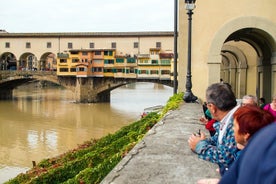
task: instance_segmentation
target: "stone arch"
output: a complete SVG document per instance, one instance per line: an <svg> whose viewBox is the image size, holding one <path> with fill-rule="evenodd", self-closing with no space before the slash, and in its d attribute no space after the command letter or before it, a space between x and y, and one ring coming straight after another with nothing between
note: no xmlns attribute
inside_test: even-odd
<svg viewBox="0 0 276 184"><path fill-rule="evenodd" d="M247 59L242 50L237 47L230 45L228 45L224 44L221 53L224 59L225 57L226 57L229 63L229 67L227 68L223 66L223 62L222 62L221 67L221 71L223 71L224 75L224 77L221 73L221 77L224 79L222 80L229 82L232 86L234 91L235 91L237 98L242 98L246 93L247 72L248 65L247 64Z"/></svg>
<svg viewBox="0 0 276 184"><path fill-rule="evenodd" d="M1 54L0 59L0 70L15 70L17 69L16 62L17 64L16 56L11 52L5 52Z"/></svg>
<svg viewBox="0 0 276 184"><path fill-rule="evenodd" d="M39 69L42 70L52 71L56 71L57 65L57 59L55 54L51 52L47 52L43 54L42 54L40 58L39 65L40 63L39 67L40 65Z"/></svg>
<svg viewBox="0 0 276 184"><path fill-rule="evenodd" d="M29 52L24 52L26 53L23 53L20 57L17 65L20 71L21 70L37 70L39 65L37 58L33 53Z"/></svg>
<svg viewBox="0 0 276 184"><path fill-rule="evenodd" d="M271 93L276 93L276 86L273 84L276 83L276 57L276 42L275 44L276 36L276 27L275 23L263 18L257 17L242 17L235 19L228 22L221 27L215 35L210 47L207 61L209 73L209 78L208 83L210 84L219 81L220 75L220 67L222 60L222 56L220 54L225 43L229 41L243 41L251 45L255 50L258 56L258 62L255 64L258 65L258 71L257 80L258 82L256 92L257 96L263 96L268 99L272 98L271 97Z"/></svg>

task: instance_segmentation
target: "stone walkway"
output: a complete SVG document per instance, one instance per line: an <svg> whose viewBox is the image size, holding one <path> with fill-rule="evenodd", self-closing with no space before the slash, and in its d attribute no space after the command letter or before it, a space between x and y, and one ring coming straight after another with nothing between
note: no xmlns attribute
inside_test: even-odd
<svg viewBox="0 0 276 184"><path fill-rule="evenodd" d="M198 158L196 154L191 151L187 141L190 135L194 132L198 132L199 129L209 135L204 126L199 122L199 118L203 115L202 111L202 107L200 104L188 103L189 104L183 103L179 109L170 112L147 133L143 140L134 147L129 153L106 177L100 184L195 184L199 179L208 178L219 177L219 174L215 171L217 167L216 165Z"/></svg>

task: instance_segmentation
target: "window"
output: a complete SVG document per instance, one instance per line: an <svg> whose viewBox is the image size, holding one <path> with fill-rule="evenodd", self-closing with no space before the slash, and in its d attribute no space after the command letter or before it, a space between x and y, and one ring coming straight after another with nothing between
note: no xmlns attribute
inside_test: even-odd
<svg viewBox="0 0 276 184"><path fill-rule="evenodd" d="M76 63L80 61L79 60L78 58L73 58L72 61L72 63Z"/></svg>
<svg viewBox="0 0 276 184"><path fill-rule="evenodd" d="M138 48L139 47L139 43L138 42L134 42L134 48Z"/></svg>
<svg viewBox="0 0 276 184"><path fill-rule="evenodd" d="M60 68L60 70L59 68L60 72L68 72L68 68Z"/></svg>
<svg viewBox="0 0 276 184"><path fill-rule="evenodd" d="M31 43L30 42L26 42L26 48L31 48Z"/></svg>
<svg viewBox="0 0 276 184"><path fill-rule="evenodd" d="M170 65L170 60L161 60L161 64L164 65Z"/></svg>
<svg viewBox="0 0 276 184"><path fill-rule="evenodd" d="M86 71L86 68L81 67L77 69L79 70L77 71L84 72Z"/></svg>
<svg viewBox="0 0 276 184"><path fill-rule="evenodd" d="M104 69L104 73L112 73L112 69Z"/></svg>
<svg viewBox="0 0 276 184"><path fill-rule="evenodd" d="M152 64L158 64L158 60L152 60Z"/></svg>
<svg viewBox="0 0 276 184"><path fill-rule="evenodd" d="M161 42L156 42L156 48L161 48Z"/></svg>
<svg viewBox="0 0 276 184"><path fill-rule="evenodd" d="M139 63L142 64L148 64L149 62L149 60L140 60Z"/></svg>
<svg viewBox="0 0 276 184"><path fill-rule="evenodd" d="M47 42L47 48L51 48L52 46L51 42Z"/></svg>
<svg viewBox="0 0 276 184"><path fill-rule="evenodd" d="M101 55L101 51L95 51L95 55Z"/></svg>
<svg viewBox="0 0 276 184"><path fill-rule="evenodd" d="M135 73L135 68L131 67L129 71L129 73Z"/></svg>
<svg viewBox="0 0 276 184"><path fill-rule="evenodd" d="M98 67L94 67L93 69L92 67L92 72L102 72L103 70L103 68Z"/></svg>
<svg viewBox="0 0 276 184"><path fill-rule="evenodd" d="M158 74L158 70L152 70L151 69L150 74Z"/></svg>
<svg viewBox="0 0 276 184"><path fill-rule="evenodd" d="M135 58L131 57L129 58L127 58L127 63L136 63L136 62Z"/></svg>
<svg viewBox="0 0 276 184"><path fill-rule="evenodd" d="M116 46L116 42L112 42L111 44L111 48L114 48L115 50Z"/></svg>
<svg viewBox="0 0 276 184"><path fill-rule="evenodd" d="M60 59L60 63L67 63L67 59Z"/></svg>
<svg viewBox="0 0 276 184"><path fill-rule="evenodd" d="M124 58L116 58L116 63L124 63Z"/></svg>
<svg viewBox="0 0 276 184"><path fill-rule="evenodd" d="M57 53L57 56L60 58L69 58L69 54L63 53Z"/></svg>
<svg viewBox="0 0 276 184"><path fill-rule="evenodd" d="M104 51L104 55L107 56L113 56L113 51Z"/></svg>
<svg viewBox="0 0 276 184"><path fill-rule="evenodd" d="M114 60L110 59L106 59L105 61L104 59L104 64L114 64Z"/></svg>
<svg viewBox="0 0 276 184"><path fill-rule="evenodd" d="M5 48L10 48L10 42L6 42L5 44Z"/></svg>
<svg viewBox="0 0 276 184"><path fill-rule="evenodd" d="M146 70L140 70L140 72L138 73L143 74L147 74L149 72Z"/></svg>
<svg viewBox="0 0 276 184"><path fill-rule="evenodd" d="M88 54L88 52L82 52L82 53L83 56L87 56Z"/></svg>
<svg viewBox="0 0 276 184"><path fill-rule="evenodd" d="M71 49L73 48L73 43L71 42L68 43L68 48Z"/></svg>
<svg viewBox="0 0 276 184"><path fill-rule="evenodd" d="M70 68L70 72L76 72L76 68Z"/></svg>
<svg viewBox="0 0 276 184"><path fill-rule="evenodd" d="M161 70L161 74L164 75L169 75L170 74L170 70Z"/></svg>
<svg viewBox="0 0 276 184"><path fill-rule="evenodd" d="M94 42L90 42L89 44L89 48L95 48L95 46Z"/></svg>

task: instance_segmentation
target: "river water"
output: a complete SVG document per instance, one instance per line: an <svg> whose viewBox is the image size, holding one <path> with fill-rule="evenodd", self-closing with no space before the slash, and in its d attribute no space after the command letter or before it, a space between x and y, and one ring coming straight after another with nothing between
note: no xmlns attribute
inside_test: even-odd
<svg viewBox="0 0 276 184"><path fill-rule="evenodd" d="M77 145L93 138L99 138L114 132L122 127L139 119L144 108L156 105L165 105L169 97L173 95L173 89L169 87L158 84L148 83L134 83L116 89L111 92L111 103L81 104L74 103L73 96L71 91L54 86L50 86L42 88L31 85L25 86L15 89L13 93L14 99L7 101L0 101L0 184L22 172L24 172L32 167L32 160L38 163L41 159L52 157L65 152L78 146Z"/></svg>

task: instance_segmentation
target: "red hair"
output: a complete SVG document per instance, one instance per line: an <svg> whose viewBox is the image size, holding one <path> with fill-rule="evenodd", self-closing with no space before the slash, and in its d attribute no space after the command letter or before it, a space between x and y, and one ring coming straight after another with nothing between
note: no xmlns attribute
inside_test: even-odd
<svg viewBox="0 0 276 184"><path fill-rule="evenodd" d="M240 134L244 134L248 133L249 135L248 139L249 138L260 129L274 121L274 119L273 115L257 106L251 105L247 105L239 108L237 110L233 115L233 117L237 122L239 126L239 130L238 133Z"/></svg>

